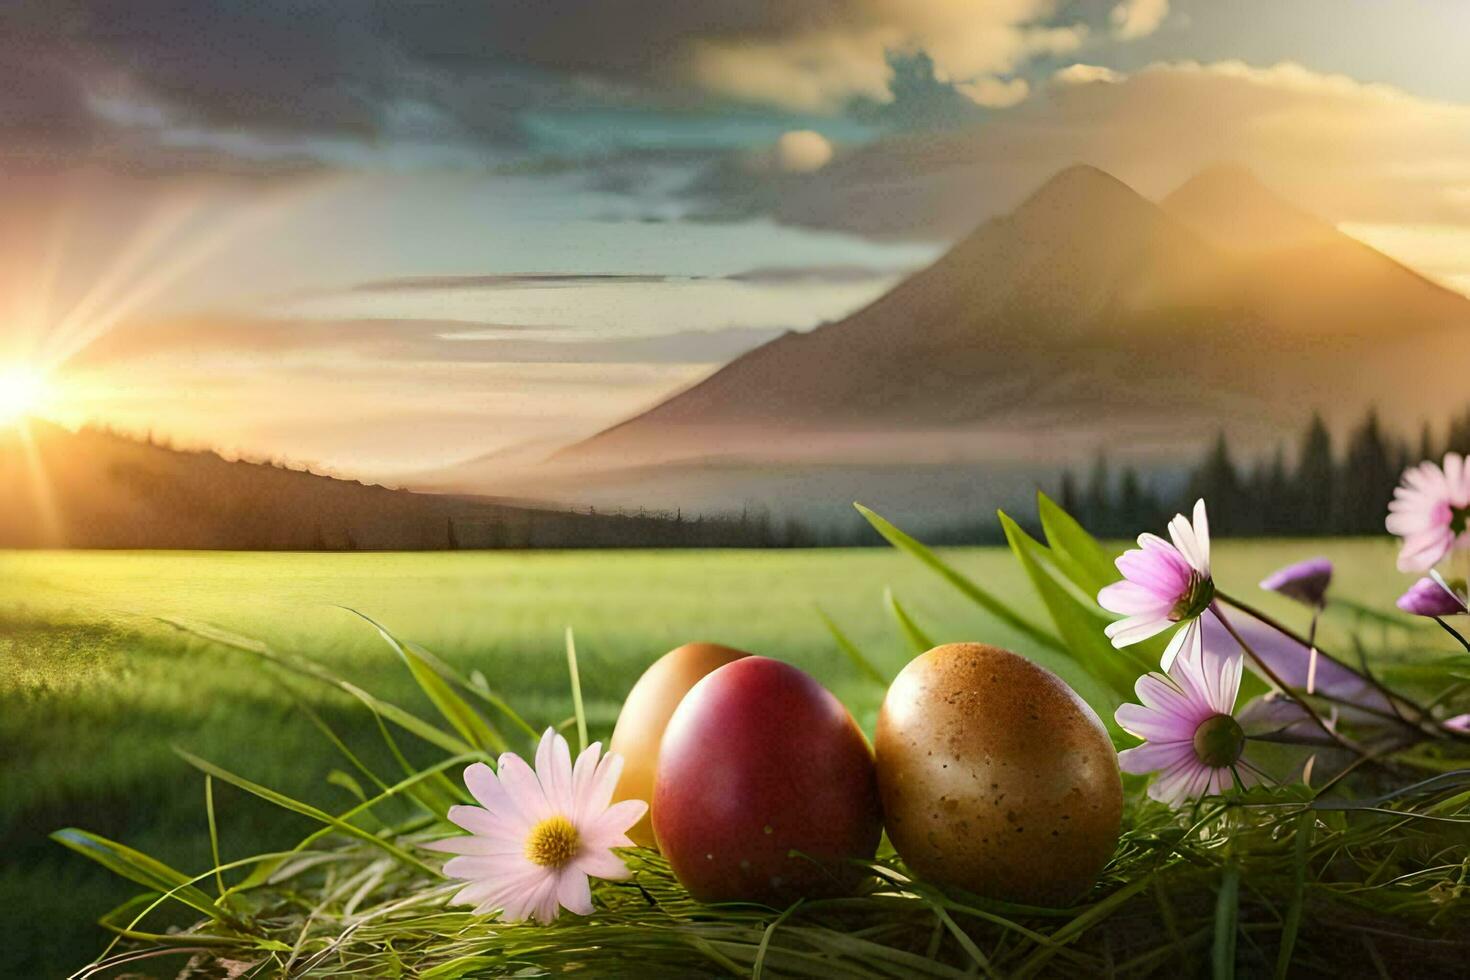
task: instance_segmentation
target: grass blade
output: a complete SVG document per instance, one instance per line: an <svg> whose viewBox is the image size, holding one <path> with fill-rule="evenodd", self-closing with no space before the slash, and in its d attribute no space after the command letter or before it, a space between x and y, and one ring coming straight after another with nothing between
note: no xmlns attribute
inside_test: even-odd
<svg viewBox="0 0 1470 980"><path fill-rule="evenodd" d="M1212 952L1212 974L1215 980L1231 980L1235 974L1235 962L1237 927L1239 910L1239 867L1231 862L1223 870L1216 906Z"/></svg>
<svg viewBox="0 0 1470 980"><path fill-rule="evenodd" d="M158 621L193 636L228 648L250 653L278 666L338 688L356 698L376 714L425 741L453 754L462 754L473 749L470 744L428 723L405 709L375 696L308 659L280 653L261 642L210 626L168 617L159 617Z"/></svg>
<svg viewBox="0 0 1470 980"><path fill-rule="evenodd" d="M1312 813L1303 813L1298 819L1293 846L1294 878L1291 900L1283 924L1275 975L1278 980L1283 980L1288 976L1303 912L1308 845L1313 819Z"/></svg>
<svg viewBox="0 0 1470 980"><path fill-rule="evenodd" d="M398 860L436 879L440 877L437 871L397 845L317 808L239 776L177 747L176 752L191 765L212 776L276 805L318 821L346 834L365 841L381 849Z"/></svg>
<svg viewBox="0 0 1470 980"><path fill-rule="evenodd" d="M509 750L508 743L424 658L401 642L384 626L365 614L347 607L342 607L372 625L384 640L398 655L408 668L416 683L454 730L469 744L491 754L498 754Z"/></svg>
<svg viewBox="0 0 1470 980"><path fill-rule="evenodd" d="M238 926L237 922L209 898L208 894L192 884L190 878L177 870L149 856L124 845L76 828L67 828L51 833L50 839L92 860L118 875L152 890L169 893L179 901L214 920Z"/></svg>
<svg viewBox="0 0 1470 980"><path fill-rule="evenodd" d="M588 730L580 682L573 629L569 626L565 629L565 638L571 691L579 743L579 752L586 750L588 743Z"/></svg>
<svg viewBox="0 0 1470 980"><path fill-rule="evenodd" d="M1009 606L979 586L946 562L930 549L863 505L855 504L857 509L890 544L914 557L934 571L987 612L1038 643L1056 651L1067 652L1061 640L1036 624L1014 612Z"/></svg>
<svg viewBox="0 0 1470 980"><path fill-rule="evenodd" d="M1083 593L1093 597L1104 587L1119 579L1120 575L1114 564L1115 554L1111 554L1074 518L1043 492L1037 492L1038 515L1056 566Z"/></svg>
<svg viewBox="0 0 1470 980"><path fill-rule="evenodd" d="M916 623L900 603L891 588L886 588L885 599L890 611L914 654L921 654L933 648L935 644Z"/></svg>
<svg viewBox="0 0 1470 980"><path fill-rule="evenodd" d="M405 642L405 646L414 652L442 676L491 706L513 725L533 740L539 737L537 730L506 701L491 689L483 674L476 669L468 678L456 670L453 666L418 644Z"/></svg>
<svg viewBox="0 0 1470 980"><path fill-rule="evenodd" d="M226 892L222 873L219 869L221 862L218 831L215 810L213 787L213 778L206 774L205 781L205 792L206 812L212 857L214 862L216 881L219 895L222 899Z"/></svg>
<svg viewBox="0 0 1470 980"><path fill-rule="evenodd" d="M758 945L751 973L752 980L763 980L765 974L764 970L766 957L771 944L771 940L777 930L787 919L791 917L804 901L799 899L794 903L790 905L767 926Z"/></svg>
<svg viewBox="0 0 1470 980"><path fill-rule="evenodd" d="M1039 594L1066 643L1065 652L1120 697L1126 699L1131 695L1137 677L1148 670L1148 665L1139 663L1132 652L1115 650L1105 637L1104 629L1109 621L1094 609L1086 606L1054 579L1040 562L1045 549L1003 511L998 516L1010 547Z"/></svg>
<svg viewBox="0 0 1470 980"><path fill-rule="evenodd" d="M890 680L861 651L829 616L818 606L815 610L833 637L840 651L846 655L860 674L866 677L884 689L888 687Z"/></svg>

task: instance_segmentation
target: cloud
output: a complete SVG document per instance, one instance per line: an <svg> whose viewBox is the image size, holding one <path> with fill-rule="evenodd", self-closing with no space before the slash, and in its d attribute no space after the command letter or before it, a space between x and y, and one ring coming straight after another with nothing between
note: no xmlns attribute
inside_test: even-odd
<svg viewBox="0 0 1470 980"><path fill-rule="evenodd" d="M956 87L979 105L995 108L1003 108L1013 106L1024 100L1030 94L1030 84L1023 78L1002 79L998 78L983 78L976 81L960 84Z"/></svg>
<svg viewBox="0 0 1470 980"><path fill-rule="evenodd" d="M337 364L346 355L363 364L403 365L440 363L488 364L721 364L781 334L779 329L736 327L628 337L602 337L564 327L525 327L466 321L398 319L308 319L212 316L132 322L106 335L73 362L74 366L115 366L126 363L145 364L174 355L185 355L196 363L214 356L255 358L330 358Z"/></svg>
<svg viewBox="0 0 1470 980"><path fill-rule="evenodd" d="M878 268L864 265L844 264L785 266L760 266L725 276L728 280L756 284L781 285L823 283L858 283L897 278L903 274L913 271L913 267Z"/></svg>
<svg viewBox="0 0 1470 980"><path fill-rule="evenodd" d="M465 40L495 28L481 0L446 0L430 9L389 0L362 0L349 5L296 3L291 0L158 0L142 4L118 4L103 0L12 0L0 9L0 162L9 170L38 159L54 170L83 158L130 170L282 169L284 160L293 166L488 165L486 147L521 151L528 145L520 114L529 107L608 105L624 97L613 83L599 86L468 47Z"/></svg>
<svg viewBox="0 0 1470 980"><path fill-rule="evenodd" d="M349 4L304 4L288 0L156 0L141 5L105 0L12 0L0 10L0 137L0 157L51 160L93 155L119 163L158 166L199 167L234 158L268 168L317 162L330 166L468 166L486 148L532 150L526 113L653 106L680 111L717 109L731 100L806 112L838 112L859 98L883 104L895 99L892 55L928 51L940 82L975 94L983 105L1009 104L1023 91L1012 75L1032 59L1076 50L1089 35L1086 24L1058 22L1058 0L842 0L780 4L757 0L645 0L636 5L612 0L540 0L534 4L447 0L431 4L362 0Z"/></svg>
<svg viewBox="0 0 1470 980"><path fill-rule="evenodd" d="M1110 20L1115 36L1125 40L1131 40L1147 36L1157 31L1169 14L1169 0L1123 0L1110 11Z"/></svg>
<svg viewBox="0 0 1470 980"><path fill-rule="evenodd" d="M882 237L954 239L986 218L1010 209L1050 174L1078 161L1096 164L1149 195L1160 196L1203 168L1223 161L1247 165L1290 200L1331 220L1364 224L1470 225L1470 106L1422 99L1396 89L1286 63L1262 67L1231 60L1207 64L1187 61L1155 64L1129 74L1083 63L1064 68L1015 108L987 113L964 127L919 134L899 133L846 151L813 179L761 180L732 168L712 170L689 191L711 217L765 213L785 223Z"/></svg>
<svg viewBox="0 0 1470 980"><path fill-rule="evenodd" d="M1127 78L1126 74L1107 67L1080 63L1075 63L1054 73L1051 80L1054 85L1092 84L1097 82L1116 83L1123 81Z"/></svg>
<svg viewBox="0 0 1470 980"><path fill-rule="evenodd" d="M938 78L975 97L981 105L1008 105L1024 97L1025 82L1004 77L1038 57L1073 52L1087 40L1088 26L1082 23L1055 25L1046 22L1056 8L1050 0L1004 0L978 5L942 0L913 0L900 4L871 0L841 0L811 8L811 15L794 19L773 12L798 5L759 5L774 13L768 20L747 19L738 29L694 37L686 49L685 72L699 85L719 95L806 111L833 112L857 97L885 103L893 98L890 52L921 50L932 59Z"/></svg>
<svg viewBox="0 0 1470 980"><path fill-rule="evenodd" d="M363 282L352 287L355 292L386 292L499 289L625 284L647 284L671 281L672 277L662 275L578 273L512 273L498 274L427 276L401 277Z"/></svg>
<svg viewBox="0 0 1470 980"><path fill-rule="evenodd" d="M782 170L794 173L808 173L821 169L833 158L833 145L821 134L812 130L794 130L783 133L776 143L776 163Z"/></svg>

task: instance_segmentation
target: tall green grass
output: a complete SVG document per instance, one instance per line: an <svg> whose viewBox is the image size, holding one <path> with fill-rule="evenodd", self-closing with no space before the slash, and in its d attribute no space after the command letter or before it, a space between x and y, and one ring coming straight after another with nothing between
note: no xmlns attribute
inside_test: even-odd
<svg viewBox="0 0 1470 980"><path fill-rule="evenodd" d="M882 690L853 668L816 612L817 603L881 674L890 674L910 656L918 636L937 640L982 639L1011 646L1057 668L1083 691L1096 683L1016 626L999 621L895 551L796 553L317 555L0 555L0 636L6 667L0 683L0 739L5 784L0 819L9 858L0 872L0 900L10 909L3 943L12 964L33 964L40 975L79 965L97 932L87 923L128 891L83 869L43 836L58 826L75 825L132 845L177 867L204 868L213 864L203 779L172 749L175 745L322 812L339 813L375 787L322 732L330 729L368 771L387 774L402 768L359 699L341 687L266 667L258 657L182 632L158 617L226 629L312 660L350 684L428 716L434 710L397 653L341 605L354 607L438 656L473 685L477 678L536 725L572 716L562 630L576 625L587 721L593 736L607 733L624 692L651 658L681 641L713 639L791 660L830 684L869 726ZM226 864L256 852L288 847L315 828L311 814L275 808L218 778L213 783L216 838ZM1008 553L969 549L947 555L965 574L1030 619L1046 615ZM1399 583L1382 579L1392 551L1381 543L1335 542L1328 548L1344 570L1343 593L1381 603ZM1302 549L1275 543L1259 549L1221 548L1224 573L1251 581ZM439 761L445 749L402 736L397 747L412 769ZM396 796L374 812L385 825L410 818L422 804ZM1399 627L1375 627L1374 645L1403 646ZM896 621L881 600L890 585L905 617ZM358 861L349 843L332 853ZM1346 616L1333 626L1344 634L1353 624Z"/></svg>

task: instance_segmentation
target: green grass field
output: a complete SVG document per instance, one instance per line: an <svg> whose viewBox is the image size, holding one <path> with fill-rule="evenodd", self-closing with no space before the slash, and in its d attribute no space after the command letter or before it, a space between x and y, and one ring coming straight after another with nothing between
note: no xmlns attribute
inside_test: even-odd
<svg viewBox="0 0 1470 980"><path fill-rule="evenodd" d="M427 715L430 711L402 666L370 626L337 606L357 608L466 671L478 670L535 725L560 721L571 712L561 631L575 627L593 734L607 734L621 699L646 663L681 642L706 638L792 661L826 682L870 729L882 691L855 674L815 612L819 604L884 671L894 672L910 655L882 600L889 586L936 641L983 640L1037 655L1021 636L989 619L926 569L893 550L848 551L350 554L114 553L0 553L0 909L0 974L54 976L84 964L105 941L93 920L136 890L45 839L50 830L69 825L96 831L192 870L210 865L201 776L173 754L174 745L329 810L349 805L350 797L326 778L345 763L292 699L303 700L367 759L388 765L370 715L348 696L295 677L286 680L249 654L221 650L159 621L163 615L221 627L321 661L370 691ZM1263 574L1290 560L1323 553L1338 562L1338 595L1387 608L1402 586L1388 540L1219 545L1216 578L1229 590L1249 596ZM224 786L216 792L224 860L298 840L306 823ZM1010 553L998 548L948 551L955 565L1019 610L1042 615ZM1063 663L1058 670L1086 695L1096 693ZM1263 606L1291 614L1265 596Z"/></svg>

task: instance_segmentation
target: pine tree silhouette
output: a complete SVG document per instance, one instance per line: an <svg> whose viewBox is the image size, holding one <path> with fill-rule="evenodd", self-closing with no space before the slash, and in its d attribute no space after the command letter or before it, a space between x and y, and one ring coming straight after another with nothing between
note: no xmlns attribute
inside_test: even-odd
<svg viewBox="0 0 1470 980"><path fill-rule="evenodd" d="M1250 512L1251 508L1244 492L1244 487L1232 459L1225 434L1221 431L1190 481L1187 496L1190 500L1205 499L1224 527L1230 527L1234 533L1250 533L1258 528L1259 521Z"/></svg>
<svg viewBox="0 0 1470 980"><path fill-rule="evenodd" d="M1332 532L1336 494L1335 489L1336 468L1334 464L1331 437L1320 414L1314 413L1303 442L1294 479L1299 510L1294 516L1293 523L1298 533L1324 534Z"/></svg>
<svg viewBox="0 0 1470 980"><path fill-rule="evenodd" d="M1136 469L1130 465L1122 473L1116 509L1118 525L1122 528L1142 528L1152 523L1156 506L1144 489Z"/></svg>
<svg viewBox="0 0 1470 980"><path fill-rule="evenodd" d="M1114 528L1113 512L1111 500L1110 473L1105 455L1100 452L1095 458L1089 480L1084 508L1084 522L1098 534L1111 534Z"/></svg>
<svg viewBox="0 0 1470 980"><path fill-rule="evenodd" d="M1352 534L1371 533L1382 528L1386 504L1392 496L1398 472L1383 434L1376 409L1370 409L1364 420L1350 436L1338 483L1336 530Z"/></svg>
<svg viewBox="0 0 1470 980"><path fill-rule="evenodd" d="M1436 450L1430 423L1426 419L1421 430L1417 449L1410 460L1411 464L1421 461L1435 458L1439 455Z"/></svg>
<svg viewBox="0 0 1470 980"><path fill-rule="evenodd" d="M1073 473L1069 469L1064 471L1061 476L1059 492L1059 504L1068 514L1076 516L1080 514L1081 501Z"/></svg>

